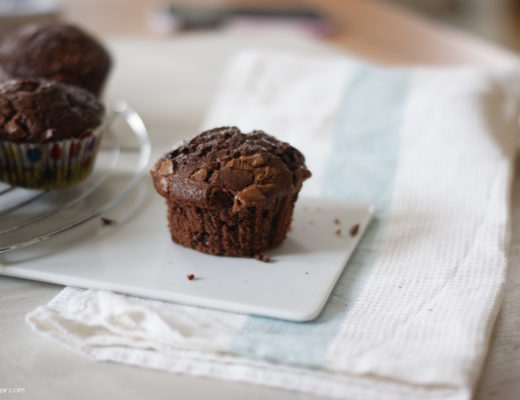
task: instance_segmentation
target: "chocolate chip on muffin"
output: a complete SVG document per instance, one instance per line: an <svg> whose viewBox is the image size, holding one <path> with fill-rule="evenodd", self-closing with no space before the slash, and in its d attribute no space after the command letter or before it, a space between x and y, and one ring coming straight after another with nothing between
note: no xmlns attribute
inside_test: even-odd
<svg viewBox="0 0 520 400"><path fill-rule="evenodd" d="M295 202L304 180L311 176L304 162L304 156L292 146L260 131L244 134L237 128L224 127L206 131L161 157L156 163L151 172L157 192L166 198L170 231L173 242L210 254L251 257L279 244L284 240L290 225Z"/></svg>
<svg viewBox="0 0 520 400"><path fill-rule="evenodd" d="M99 96L111 65L110 55L97 40L73 25L53 23L43 24L26 26L5 39L0 46L0 67L3 71L2 75L12 78L44 78L82 87Z"/></svg>
<svg viewBox="0 0 520 400"><path fill-rule="evenodd" d="M80 88L56 82L39 79L15 79L0 84L0 140L15 142L38 143L46 143L71 138L80 138L90 135L96 127L100 125L104 116L104 107L93 94Z"/></svg>

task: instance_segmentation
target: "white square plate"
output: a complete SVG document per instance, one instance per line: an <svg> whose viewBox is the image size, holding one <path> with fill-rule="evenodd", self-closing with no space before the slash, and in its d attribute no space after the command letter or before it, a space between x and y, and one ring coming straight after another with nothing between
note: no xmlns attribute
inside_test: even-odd
<svg viewBox="0 0 520 400"><path fill-rule="evenodd" d="M297 203L292 227L286 240L280 247L266 253L273 261L266 263L251 259L210 256L172 243L166 224L166 208L158 194L151 194L147 183L143 183L137 190L148 191L145 204L136 215L131 210L132 218L126 222L121 222L123 217L115 212L113 218L120 222L114 225L104 226L99 219L86 226L49 241L4 255L0 259L0 274L86 288L104 289L139 296L242 313L299 321L311 320L320 313L345 265L365 230L372 215L372 208L367 205L353 205L342 201L301 197ZM349 234L350 227L359 223L359 230L354 237ZM191 281L186 278L193 273L197 278Z"/></svg>

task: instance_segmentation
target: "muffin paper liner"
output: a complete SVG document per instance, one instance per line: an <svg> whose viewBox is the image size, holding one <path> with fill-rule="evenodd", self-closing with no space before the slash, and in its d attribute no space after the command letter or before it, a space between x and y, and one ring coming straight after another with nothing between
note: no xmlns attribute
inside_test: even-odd
<svg viewBox="0 0 520 400"><path fill-rule="evenodd" d="M6 141L0 141L0 179L10 185L34 189L43 189L47 190L67 187L79 182L88 176L92 171L106 124L102 124L90 136L80 139L75 138L42 144L38 143L18 143Z"/></svg>

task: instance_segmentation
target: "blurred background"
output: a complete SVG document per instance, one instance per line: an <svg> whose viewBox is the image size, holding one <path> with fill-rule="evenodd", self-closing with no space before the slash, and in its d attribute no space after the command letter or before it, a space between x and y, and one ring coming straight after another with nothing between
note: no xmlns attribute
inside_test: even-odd
<svg viewBox="0 0 520 400"><path fill-rule="evenodd" d="M267 20L276 19L278 28L284 24L304 26L304 30L326 37L331 41L342 42L355 22L356 14L361 2L368 2L372 0L180 0L0 0L0 33L7 31L28 18L35 20L52 19L58 14L102 35L146 35L155 36L179 34L187 22L182 18L188 18L190 28L220 29L224 25L229 28L230 19L222 17L227 13L233 14L234 27L265 27ZM520 0L379 0L375 3L382 3L391 9L397 7L422 16L450 27L455 27L488 39L516 51L520 51ZM324 17L322 21L302 24L294 24L295 17L316 17L315 12ZM221 21L208 20L208 11L216 12ZM254 8L255 18L243 14L245 7ZM275 15L277 10L286 18L282 23L279 15ZM379 29L375 17L373 30ZM224 18L226 24L221 23ZM267 10L268 14L262 14Z"/></svg>
<svg viewBox="0 0 520 400"><path fill-rule="evenodd" d="M477 34L497 42L511 49L520 51L520 0L384 0L402 6L433 19Z"/></svg>

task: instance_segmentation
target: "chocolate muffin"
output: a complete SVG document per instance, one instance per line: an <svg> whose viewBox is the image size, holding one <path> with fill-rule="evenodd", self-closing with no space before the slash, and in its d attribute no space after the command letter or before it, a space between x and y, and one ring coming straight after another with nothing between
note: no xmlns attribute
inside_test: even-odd
<svg viewBox="0 0 520 400"><path fill-rule="evenodd" d="M174 242L203 252L218 255L252 257L283 242L291 223L294 206L303 182L312 175L306 167L304 157L297 149L261 131L244 134L234 127L223 127L204 132L167 153L158 160L151 171L156 190L166 199L170 232Z"/></svg>
<svg viewBox="0 0 520 400"><path fill-rule="evenodd" d="M57 82L40 79L15 79L0 83L0 140L15 142L46 143L71 138L81 138L93 134L93 129L101 124L104 116L104 108L94 95L78 87L67 85Z"/></svg>
<svg viewBox="0 0 520 400"><path fill-rule="evenodd" d="M0 67L9 78L44 78L82 87L99 96L111 65L110 56L98 41L75 26L55 23L27 26L7 37L0 46Z"/></svg>
<svg viewBox="0 0 520 400"><path fill-rule="evenodd" d="M46 189L68 186L86 177L92 169L103 130L104 108L93 94L81 88L43 79L15 79L0 83L0 179L12 185Z"/></svg>

